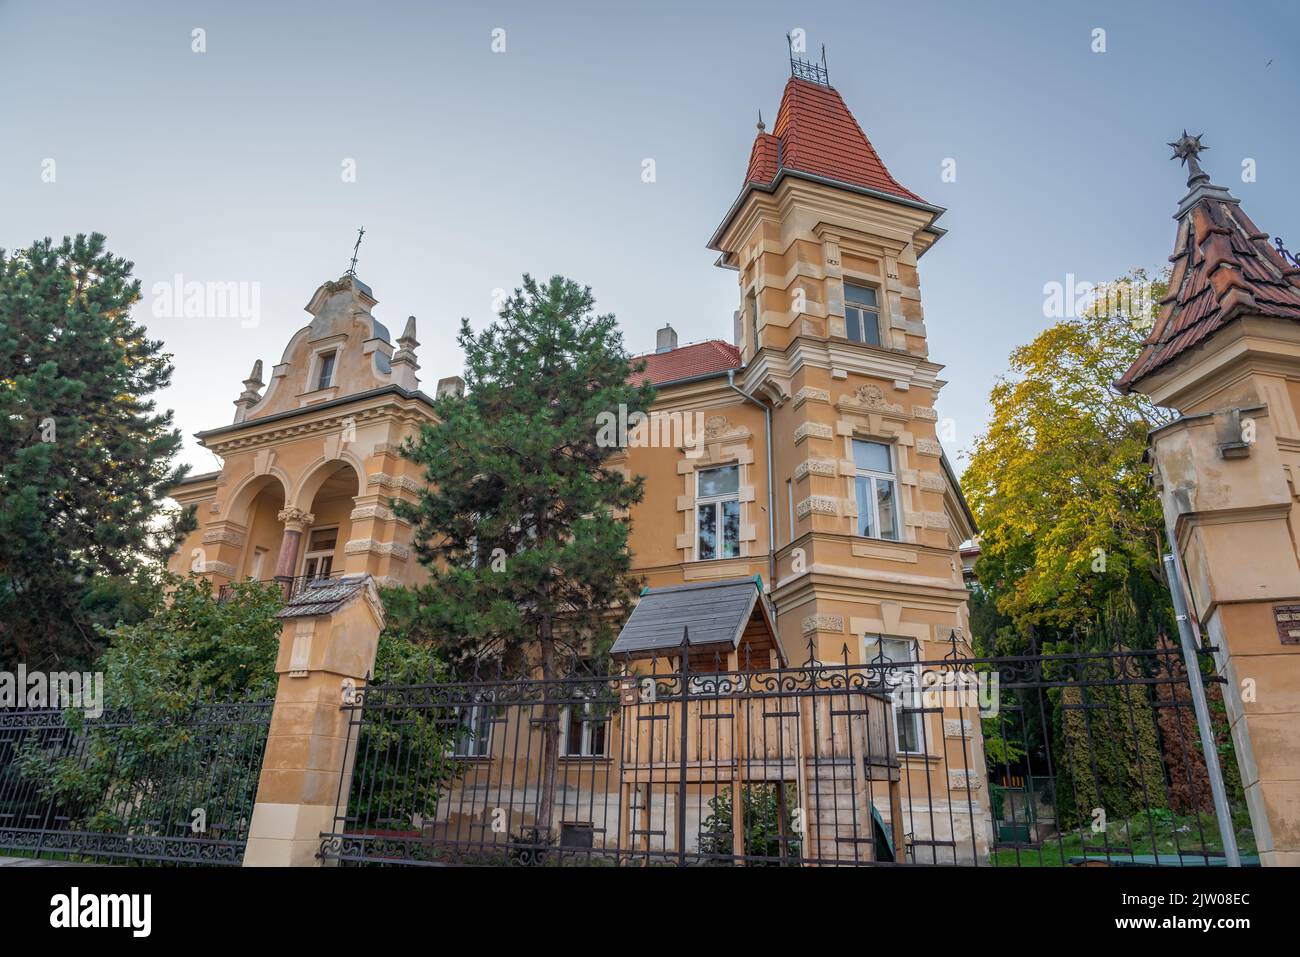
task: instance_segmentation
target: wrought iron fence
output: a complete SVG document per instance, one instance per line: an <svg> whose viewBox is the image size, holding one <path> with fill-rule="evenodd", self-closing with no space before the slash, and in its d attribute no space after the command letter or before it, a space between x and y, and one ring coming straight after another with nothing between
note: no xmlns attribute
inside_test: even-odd
<svg viewBox="0 0 1300 957"><path fill-rule="evenodd" d="M0 853L119 863L241 864L270 721L273 700L235 703L199 702L175 716L142 718L123 711L107 711L97 719L53 709L0 711Z"/></svg>
<svg viewBox="0 0 1300 957"><path fill-rule="evenodd" d="M1222 863L1182 662L1175 648L1086 650L997 658L964 657L954 639L943 658L832 664L809 662L805 667L731 671L682 668L656 673L653 663L624 663L621 674L367 687L348 704L350 761L341 781L334 829L322 837L322 858L343 864L660 865L745 865L946 864L1017 866Z"/></svg>

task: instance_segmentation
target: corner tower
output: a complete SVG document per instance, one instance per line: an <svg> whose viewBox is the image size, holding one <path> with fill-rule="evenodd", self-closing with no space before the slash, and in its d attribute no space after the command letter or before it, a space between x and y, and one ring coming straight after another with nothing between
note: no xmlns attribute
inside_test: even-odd
<svg viewBox="0 0 1300 957"><path fill-rule="evenodd" d="M940 365L930 362L917 268L918 260L944 233L935 223L943 213L892 175L820 64L794 59L772 131L760 121L740 192L711 239L720 266L736 270L740 305L735 325L742 366L734 382L770 409L775 556L772 593L783 643L794 660L861 661L877 656L943 657L954 640L966 647L967 612L959 549L975 528L936 434ZM943 740L942 728L929 729L932 746Z"/></svg>

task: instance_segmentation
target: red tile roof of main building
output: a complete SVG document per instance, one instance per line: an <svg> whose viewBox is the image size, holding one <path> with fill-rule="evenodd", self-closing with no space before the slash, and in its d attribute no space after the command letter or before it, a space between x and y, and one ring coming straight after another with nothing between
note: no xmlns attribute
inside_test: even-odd
<svg viewBox="0 0 1300 957"><path fill-rule="evenodd" d="M1141 355L1115 384L1128 393L1137 381L1155 372L1203 342L1237 316L1252 315L1300 321L1300 269L1289 263L1268 243L1268 235L1257 228L1237 202L1220 187L1206 185L1185 210L1180 217L1167 295Z"/></svg>
<svg viewBox="0 0 1300 957"><path fill-rule="evenodd" d="M919 196L904 187L890 174L837 91L831 87L793 77L787 83L772 134L760 131L754 143L746 176L746 183L768 185L774 180L781 169L794 170L918 202L925 202Z"/></svg>
<svg viewBox="0 0 1300 957"><path fill-rule="evenodd" d="M740 368L741 364L740 352L738 348L724 341L715 339L687 345L667 352L649 354L632 358L632 366L642 361L646 363L646 370L639 375L633 375L631 380L635 385L648 381L657 385L669 382L717 373Z"/></svg>

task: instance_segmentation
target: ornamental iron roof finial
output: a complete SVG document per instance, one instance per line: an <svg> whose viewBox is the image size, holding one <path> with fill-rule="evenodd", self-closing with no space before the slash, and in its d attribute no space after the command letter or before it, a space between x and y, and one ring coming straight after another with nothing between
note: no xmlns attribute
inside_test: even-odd
<svg viewBox="0 0 1300 957"><path fill-rule="evenodd" d="M355 277L359 247L365 232L364 226L359 229L358 236L354 248L349 268L346 275L353 278Z"/></svg>
<svg viewBox="0 0 1300 957"><path fill-rule="evenodd" d="M799 58L795 56L794 41L791 34L786 34L792 77L802 79L826 87L830 86L824 43L821 47L821 62Z"/></svg>
<svg viewBox="0 0 1300 957"><path fill-rule="evenodd" d="M1209 148L1200 142L1203 133L1192 137L1184 130L1181 138L1168 144L1175 150L1171 159L1179 159L1189 168L1189 177L1187 183L1189 188L1198 183L1208 183L1210 178L1199 165L1198 157L1201 152Z"/></svg>

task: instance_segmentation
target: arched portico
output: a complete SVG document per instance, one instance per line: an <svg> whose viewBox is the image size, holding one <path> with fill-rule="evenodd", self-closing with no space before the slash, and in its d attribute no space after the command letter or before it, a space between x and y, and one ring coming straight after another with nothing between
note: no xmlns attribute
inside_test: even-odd
<svg viewBox="0 0 1300 957"><path fill-rule="evenodd" d="M279 514L284 530L275 571L276 577L296 579L334 577L343 572L346 543L350 538L354 505L364 473L345 458L319 462L307 471L287 505Z"/></svg>

